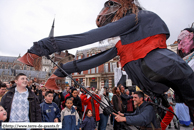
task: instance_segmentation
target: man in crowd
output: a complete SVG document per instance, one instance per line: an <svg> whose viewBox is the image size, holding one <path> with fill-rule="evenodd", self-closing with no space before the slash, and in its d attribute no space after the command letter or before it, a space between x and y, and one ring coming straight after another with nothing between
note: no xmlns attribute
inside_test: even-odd
<svg viewBox="0 0 194 130"><path fill-rule="evenodd" d="M113 114L116 116L115 119L117 122L125 122L129 125L131 125L140 126L142 130L144 129L149 130L153 129L154 126L155 130L160 130L158 123L157 124L156 114L152 105L150 105L146 102L144 100L144 93L139 91L138 91L134 93L133 97L134 105L137 107L134 113L126 113L124 114L119 112L119 114Z"/></svg>
<svg viewBox="0 0 194 130"><path fill-rule="evenodd" d="M11 87L7 93L3 96L1 100L1 104L5 109L7 112L7 117L6 122L40 122L42 121L41 116L41 112L38 100L35 94L27 87L28 81L28 79L26 75L22 73L19 73L15 78L15 80L16 86Z"/></svg>
<svg viewBox="0 0 194 130"><path fill-rule="evenodd" d="M65 97L70 91L70 87L66 87L66 88L63 92L63 96Z"/></svg>

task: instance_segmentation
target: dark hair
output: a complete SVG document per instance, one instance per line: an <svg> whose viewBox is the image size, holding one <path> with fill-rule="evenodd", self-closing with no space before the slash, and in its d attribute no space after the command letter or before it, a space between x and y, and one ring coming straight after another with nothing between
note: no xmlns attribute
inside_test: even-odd
<svg viewBox="0 0 194 130"><path fill-rule="evenodd" d="M144 93L140 91L136 91L136 92L133 93L136 94L137 94L140 99L142 96L144 102Z"/></svg>
<svg viewBox="0 0 194 130"><path fill-rule="evenodd" d="M2 87L7 87L5 83L1 83L0 85L0 89Z"/></svg>
<svg viewBox="0 0 194 130"><path fill-rule="evenodd" d="M85 115L87 115L89 111L92 111L89 109L87 109Z"/></svg>
<svg viewBox="0 0 194 130"><path fill-rule="evenodd" d="M14 84L16 82L14 81L10 81L11 84Z"/></svg>
<svg viewBox="0 0 194 130"><path fill-rule="evenodd" d="M23 73L19 73L15 78L15 80L19 80L17 79L21 76L25 76L27 75Z"/></svg>
<svg viewBox="0 0 194 130"><path fill-rule="evenodd" d="M113 94L116 94L117 87L114 87L112 90Z"/></svg>
<svg viewBox="0 0 194 130"><path fill-rule="evenodd" d="M49 90L50 91L46 91L45 96L47 96L49 94L53 94L53 92Z"/></svg>
<svg viewBox="0 0 194 130"><path fill-rule="evenodd" d="M65 102L65 103L69 100L70 102L71 100L73 104L73 100L71 98L67 98Z"/></svg>
<svg viewBox="0 0 194 130"><path fill-rule="evenodd" d="M71 93L75 92L73 91L78 91L76 90L78 89L75 88L71 89Z"/></svg>

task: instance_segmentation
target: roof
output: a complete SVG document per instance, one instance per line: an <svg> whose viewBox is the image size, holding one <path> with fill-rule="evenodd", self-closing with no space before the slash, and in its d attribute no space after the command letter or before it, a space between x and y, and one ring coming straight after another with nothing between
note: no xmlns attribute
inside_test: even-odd
<svg viewBox="0 0 194 130"><path fill-rule="evenodd" d="M27 77L35 78L34 77L38 78L45 79L48 73L44 71L39 71L25 70L21 70L7 69L0 69L0 74L1 76L4 71L4 75L8 75L12 76L12 73L14 73L14 77L15 76L20 73L22 73L26 74Z"/></svg>
<svg viewBox="0 0 194 130"><path fill-rule="evenodd" d="M18 57L14 57L4 56L0 56L0 62L12 62L16 61Z"/></svg>

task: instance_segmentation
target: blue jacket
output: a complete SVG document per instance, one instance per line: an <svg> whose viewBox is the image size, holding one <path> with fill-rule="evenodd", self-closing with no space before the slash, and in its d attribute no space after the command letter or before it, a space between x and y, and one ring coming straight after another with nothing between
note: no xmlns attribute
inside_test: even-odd
<svg viewBox="0 0 194 130"><path fill-rule="evenodd" d="M41 110L42 122L54 122L54 119L57 118L58 118L59 122L60 120L60 110L57 105L57 104L53 102L51 103L46 103L44 100L44 102L40 104Z"/></svg>
<svg viewBox="0 0 194 130"><path fill-rule="evenodd" d="M137 107L134 113L125 113L126 121L127 124L132 125L140 126L149 128L153 127L151 125L152 122L155 128L159 128L161 127L157 125L157 121L156 114L152 105L149 105L147 101L146 103L145 101L138 107Z"/></svg>
<svg viewBox="0 0 194 130"><path fill-rule="evenodd" d="M71 109L68 109L66 106L61 112L61 118L62 126L62 130L78 130L79 128L79 117L78 113L74 108L73 106Z"/></svg>
<svg viewBox="0 0 194 130"><path fill-rule="evenodd" d="M82 130L95 130L96 126L96 123L93 117L90 117L86 116L81 125Z"/></svg>

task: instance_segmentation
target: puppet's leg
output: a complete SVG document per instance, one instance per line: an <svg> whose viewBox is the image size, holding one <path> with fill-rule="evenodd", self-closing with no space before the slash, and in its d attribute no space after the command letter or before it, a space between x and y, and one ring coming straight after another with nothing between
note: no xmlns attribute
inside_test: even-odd
<svg viewBox="0 0 194 130"><path fill-rule="evenodd" d="M145 63L151 70L155 72L156 76L161 77L163 78L159 79L155 78L151 80L157 82L162 83L172 88L178 95L181 100L192 109L194 110L194 74L193 70L189 67L187 63L175 53L169 50L165 49L156 49L148 54L144 59Z"/></svg>

